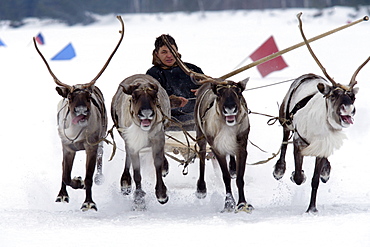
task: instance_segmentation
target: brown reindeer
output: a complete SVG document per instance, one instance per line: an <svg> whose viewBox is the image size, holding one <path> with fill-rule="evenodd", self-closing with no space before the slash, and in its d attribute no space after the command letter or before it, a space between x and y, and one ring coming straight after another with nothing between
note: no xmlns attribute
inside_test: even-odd
<svg viewBox="0 0 370 247"><path fill-rule="evenodd" d="M312 56L322 70L328 80L320 76L312 74L308 74L301 76L294 81L286 95L280 108L280 117L283 128L283 142L281 146L281 155L275 166L273 174L277 180L283 178L286 168L285 156L289 137L293 131L293 137L295 170L291 176L291 180L298 185L302 184L306 178L302 168L304 156L312 156L316 157L314 173L311 184L312 189L310 203L307 212L315 213L318 211L316 207L316 200L317 192L320 180L325 183L329 180L331 167L328 157L332 154L334 150L340 148L345 137L341 129L349 127L353 123L352 119L355 113L355 95L359 89L354 87L356 83L356 76L362 68L370 59L370 57L356 70L348 86L337 83L330 77L313 52L303 32L300 14L298 14L299 24L300 30L305 43Z"/></svg>
<svg viewBox="0 0 370 247"><path fill-rule="evenodd" d="M163 181L162 176L166 176L168 172L168 162L165 157L164 152L165 138L164 127L170 117L170 103L169 98L166 92L159 83L159 82L149 75L139 74L128 77L121 82L116 93L112 99L111 112L114 124L125 142L126 158L124 171L121 178L121 190L124 195L131 194L131 176L129 170L132 164L136 188L134 194L134 201L133 210L143 210L146 208L144 199L145 193L141 187L140 160L139 153L143 148L151 147L156 173L156 181L155 192L158 202L165 204L168 200L167 189Z"/></svg>
<svg viewBox="0 0 370 247"><path fill-rule="evenodd" d="M177 53L167 41L165 36L162 36L170 50L174 55L180 67L197 83L204 84L198 89L195 108L194 112L197 138L197 143L199 147L200 171L199 178L197 184L197 198L204 198L206 195L206 184L204 179L205 169L206 143L208 143L220 166L222 173L226 191L226 195L224 208L224 212L239 211L251 212L253 208L251 204L247 204L244 193L244 176L246 165L248 136L250 129L247 104L242 94L249 78L238 83L227 80L215 79L206 75L196 73L188 69L179 57ZM236 173L236 181L239 197L237 205L236 204L231 191L231 176ZM230 157L229 168L227 161L228 155Z"/></svg>
<svg viewBox="0 0 370 247"><path fill-rule="evenodd" d="M63 168L62 183L60 191L55 202L69 202L69 197L67 191L66 186L70 186L74 189L85 189L86 193L85 200L81 208L84 211L91 209L98 210L92 198L92 190L93 176L96 164L98 171L95 181L97 184L103 180L102 169L102 161L103 145L102 140L105 137L107 128L107 115L103 96L99 88L95 86L96 81L105 70L119 46L123 38L124 25L121 16L116 17L121 22L122 28L120 40L114 50L101 70L95 78L89 83L71 86L60 82L51 70L46 60L36 45L35 38L33 40L36 49L46 65L49 72L58 86L56 90L63 98L58 106L58 131L62 142L63 152L63 160L62 164ZM86 150L86 172L85 179L78 177L71 179L71 172L76 152L81 150Z"/></svg>

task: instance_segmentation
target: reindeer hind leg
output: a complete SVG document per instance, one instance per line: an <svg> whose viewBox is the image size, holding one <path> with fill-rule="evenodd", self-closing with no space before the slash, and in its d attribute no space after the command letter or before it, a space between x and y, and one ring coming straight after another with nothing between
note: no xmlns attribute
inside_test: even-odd
<svg viewBox="0 0 370 247"><path fill-rule="evenodd" d="M97 166L97 172L94 178L94 180L95 184L100 185L104 184L105 178L102 172L102 168L103 150L103 142L100 142L98 146L97 155L96 168Z"/></svg>
<svg viewBox="0 0 370 247"><path fill-rule="evenodd" d="M199 177L197 183L196 197L200 199L202 199L206 197L207 193L207 191L205 179L205 166L206 146L206 142L205 138L203 138L199 139L199 135L197 135L199 148L200 149L199 154Z"/></svg>
<svg viewBox="0 0 370 247"><path fill-rule="evenodd" d="M303 161L303 156L301 155L300 148L300 140L294 140L294 157L295 167L295 171L293 171L290 180L298 185L299 185L303 184L306 180L306 174L305 176L303 169L302 171Z"/></svg>
<svg viewBox="0 0 370 247"><path fill-rule="evenodd" d="M275 165L273 173L274 178L277 180L279 180L284 176L286 168L286 163L285 158L288 142L289 137L291 132L290 130L284 127L283 134L283 140L281 146L281 150L280 157L276 164Z"/></svg>
<svg viewBox="0 0 370 247"><path fill-rule="evenodd" d="M229 172L232 179L235 179L237 176L236 167L236 163L235 156L231 155L230 154L229 167Z"/></svg>
<svg viewBox="0 0 370 247"><path fill-rule="evenodd" d="M129 155L127 147L126 149L126 154L125 165L123 173L121 177L120 183L121 185L121 192L123 195L127 195L131 194L132 190L132 180L130 172L131 162L130 156Z"/></svg>
<svg viewBox="0 0 370 247"><path fill-rule="evenodd" d="M329 180L330 176L331 168L330 162L326 159L326 162L325 160L320 173L320 178L323 183L325 183Z"/></svg>

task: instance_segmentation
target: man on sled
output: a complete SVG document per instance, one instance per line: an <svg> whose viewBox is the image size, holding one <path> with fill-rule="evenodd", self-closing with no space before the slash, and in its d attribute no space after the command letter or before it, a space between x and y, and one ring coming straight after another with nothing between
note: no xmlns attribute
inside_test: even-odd
<svg viewBox="0 0 370 247"><path fill-rule="evenodd" d="M183 130L190 131L195 131L194 118L195 92L201 86L194 83L190 77L177 65L175 58L163 41L161 35L155 39L155 48L153 51L153 57L152 62L153 66L145 73L155 78L159 82L169 95L172 109L171 114L173 122L172 121L166 131L179 131ZM189 63L185 63L192 71L203 74L201 68ZM174 49L178 50L178 47L173 37L166 35L168 40Z"/></svg>

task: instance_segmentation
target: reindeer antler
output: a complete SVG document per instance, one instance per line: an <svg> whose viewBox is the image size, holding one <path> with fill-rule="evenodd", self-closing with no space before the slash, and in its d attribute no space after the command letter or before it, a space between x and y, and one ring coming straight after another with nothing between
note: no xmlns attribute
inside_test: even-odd
<svg viewBox="0 0 370 247"><path fill-rule="evenodd" d="M350 82L349 87L351 89L353 88L356 83L357 85L356 77L359 72L367 63L370 59L370 55L365 62L359 66L357 70L354 73L352 77Z"/></svg>
<svg viewBox="0 0 370 247"><path fill-rule="evenodd" d="M319 66L326 77L333 85L333 86L337 86L337 83L332 79L334 78L330 77L326 71L326 70L322 65L314 53L312 49L307 40L303 31L301 18L302 12L301 12L297 14L297 17L299 21L299 27L301 34L308 49L310 53L318 65Z"/></svg>
<svg viewBox="0 0 370 247"><path fill-rule="evenodd" d="M121 32L121 36L118 43L110 56L101 70L97 75L90 83L84 84L84 87L87 88L93 85L96 81L102 74L105 70L116 52L120 45L124 36L124 23L121 17L122 16L117 16L117 18L120 22L122 27L122 31L119 31L120 34Z"/></svg>
<svg viewBox="0 0 370 247"><path fill-rule="evenodd" d="M211 77L204 74L198 73L191 70L190 70L180 58L180 57L178 53L172 46L165 35L161 35L163 41L169 49L173 55L176 60L178 65L186 74L200 83L203 83L211 81L216 81L215 79Z"/></svg>
<svg viewBox="0 0 370 247"><path fill-rule="evenodd" d="M33 42L36 49L38 53L41 57L47 67L47 68L49 72L53 78L56 84L63 87L68 88L70 91L73 87L72 86L65 84L60 81L59 80L52 71L50 67L45 58L38 48L38 46L37 46L35 37L33 37Z"/></svg>
<svg viewBox="0 0 370 247"><path fill-rule="evenodd" d="M122 27L122 31L118 31L122 34L119 41L112 53L101 70L95 78L89 83L81 85L78 85L82 88L86 88L90 87L95 84L96 81L102 74L107 67L114 55L121 43L124 35L124 24L122 19L121 16L117 16L117 18L121 23ZM39 54L47 67L48 70L51 75L54 79L55 83L60 86L68 88L71 92L73 90L73 86L68 85L61 82L55 75L52 71L47 61L38 48L35 37L33 37L33 42L36 49Z"/></svg>

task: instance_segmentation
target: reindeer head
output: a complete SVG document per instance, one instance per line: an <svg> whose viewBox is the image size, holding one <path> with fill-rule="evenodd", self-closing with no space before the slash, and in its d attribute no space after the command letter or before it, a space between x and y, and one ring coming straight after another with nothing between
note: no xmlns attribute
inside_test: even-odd
<svg viewBox="0 0 370 247"><path fill-rule="evenodd" d="M131 109L130 109L133 119L140 128L144 131L149 131L156 122L157 116L156 112L157 106L157 100L158 86L153 83L140 83L127 85L123 83L121 84L124 93L131 96Z"/></svg>
<svg viewBox="0 0 370 247"><path fill-rule="evenodd" d="M359 67L354 73L348 86L336 83L332 77L330 77L314 53L308 41L307 40L303 31L301 17L302 13L298 13L297 17L299 21L299 28L307 48L314 59L328 80L331 82L332 86L322 83L318 83L317 87L320 93L322 93L326 99L327 103L328 114L329 114L328 120L331 125L335 128L349 127L353 123L352 119L355 114L355 105L354 107L355 96L358 92L358 88L354 88L355 84L357 84L356 77L359 72L367 63L370 59L369 56Z"/></svg>
<svg viewBox="0 0 370 247"><path fill-rule="evenodd" d="M87 126L90 115L91 109L91 104L95 102L92 96L95 89L95 84L97 80L102 74L107 67L112 58L117 50L123 38L124 30L124 24L121 16L117 16L117 18L121 23L122 27L121 36L119 41L114 50L99 73L97 75L91 82L84 84L79 84L72 86L63 83L55 76L45 58L42 54L38 48L34 37L33 39L34 45L37 51L43 60L49 72L58 86L56 89L59 95L68 100L68 105L69 111L72 115L72 124L83 126Z"/></svg>
<svg viewBox="0 0 370 247"><path fill-rule="evenodd" d="M227 125L230 126L234 126L237 122L238 117L241 111L244 106L241 104L246 104L242 93L244 91L247 81L250 79L248 78L238 83L231 81L223 81L227 83L226 84L214 82L211 83L213 93L218 97L216 98L218 111L221 113L224 118Z"/></svg>
<svg viewBox="0 0 370 247"><path fill-rule="evenodd" d="M91 102L92 98L93 86L87 88L74 86L70 88L62 87L56 87L57 93L68 100L68 110L72 117L72 124L76 125L87 126L90 115L91 109Z"/></svg>

